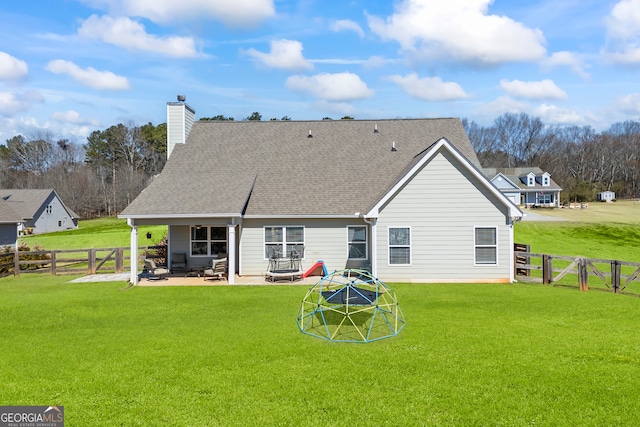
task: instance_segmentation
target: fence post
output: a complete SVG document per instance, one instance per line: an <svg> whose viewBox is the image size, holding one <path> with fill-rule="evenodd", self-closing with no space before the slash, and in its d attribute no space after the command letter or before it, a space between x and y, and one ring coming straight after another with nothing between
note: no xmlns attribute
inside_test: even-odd
<svg viewBox="0 0 640 427"><path fill-rule="evenodd" d="M579 287L581 291L588 291L588 276L587 263L587 259L583 258L579 258L578 269L578 273Z"/></svg>
<svg viewBox="0 0 640 427"><path fill-rule="evenodd" d="M95 248L91 248L88 252L88 274L95 274L96 272L96 250Z"/></svg>
<svg viewBox="0 0 640 427"><path fill-rule="evenodd" d="M116 273L122 273L124 269L124 249L119 247L116 250L115 267Z"/></svg>
<svg viewBox="0 0 640 427"><path fill-rule="evenodd" d="M56 275L56 252L54 251L52 251L50 257L51 265L50 269L51 271L51 275Z"/></svg>
<svg viewBox="0 0 640 427"><path fill-rule="evenodd" d="M550 284L552 281L553 275L552 262L551 258L552 259L549 255L543 254L542 258L543 276L543 284Z"/></svg>
<svg viewBox="0 0 640 427"><path fill-rule="evenodd" d="M621 262L614 260L612 261L611 262L611 274L612 288L614 293L618 293L620 290Z"/></svg>
<svg viewBox="0 0 640 427"><path fill-rule="evenodd" d="M20 263L19 252L18 248L16 248L14 254L14 276L19 276L20 274Z"/></svg>

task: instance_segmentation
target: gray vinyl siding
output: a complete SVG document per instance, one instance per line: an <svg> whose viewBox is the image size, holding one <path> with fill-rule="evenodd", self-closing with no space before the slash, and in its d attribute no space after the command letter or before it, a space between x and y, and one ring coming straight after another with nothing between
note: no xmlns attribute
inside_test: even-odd
<svg viewBox="0 0 640 427"><path fill-rule="evenodd" d="M354 262L348 260L347 226L360 225L366 225L362 220L354 216L354 219L288 219L284 220L272 219L265 220L261 219L254 219L244 220L241 235L240 258L240 274L249 276L256 275L264 275L268 266L268 262L264 256L264 226L303 226L305 234L305 253L302 265L303 271L309 270L319 259L325 262L328 272L349 268L360 268L368 264L369 260Z"/></svg>
<svg viewBox="0 0 640 427"><path fill-rule="evenodd" d="M53 196L52 198L45 202L36 214L33 222L27 223L27 227L34 227L34 233L39 234L72 229L76 229L77 225L58 197ZM51 205L51 213L47 212L47 207Z"/></svg>
<svg viewBox="0 0 640 427"><path fill-rule="evenodd" d="M0 246L15 246L18 237L17 224L15 223L0 223Z"/></svg>
<svg viewBox="0 0 640 427"><path fill-rule="evenodd" d="M381 210L377 224L377 275L381 280L395 282L470 282L509 281L512 266L510 259L511 230L505 219L507 215L506 209L470 172L459 165L453 156L446 152L440 152L393 198ZM474 228L476 227L497 227L498 262L496 266L474 266ZM388 227L411 227L411 266L395 266L388 263Z"/></svg>

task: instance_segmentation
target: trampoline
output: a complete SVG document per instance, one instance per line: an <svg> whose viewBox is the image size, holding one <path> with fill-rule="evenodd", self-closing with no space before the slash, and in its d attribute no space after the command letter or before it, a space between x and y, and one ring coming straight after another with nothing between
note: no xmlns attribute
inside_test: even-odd
<svg viewBox="0 0 640 427"><path fill-rule="evenodd" d="M393 290L366 271L362 270L347 269L327 274L311 288L307 292L302 303L297 321L300 332L331 341L352 342L368 342L395 336L404 326L405 322Z"/></svg>

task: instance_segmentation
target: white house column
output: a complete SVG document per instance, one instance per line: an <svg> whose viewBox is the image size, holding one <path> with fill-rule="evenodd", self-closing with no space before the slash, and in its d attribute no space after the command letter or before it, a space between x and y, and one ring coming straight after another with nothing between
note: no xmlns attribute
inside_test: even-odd
<svg viewBox="0 0 640 427"><path fill-rule="evenodd" d="M130 283L134 285L138 283L138 277L137 273L138 267L137 263L138 259L138 229L135 224L133 219L129 218L127 221L129 226L131 227L130 236Z"/></svg>
<svg viewBox="0 0 640 427"><path fill-rule="evenodd" d="M370 256L371 268L371 274L375 277L377 277L377 218L372 218L374 219L364 221L370 224L371 246L371 252Z"/></svg>
<svg viewBox="0 0 640 427"><path fill-rule="evenodd" d="M228 281L229 284L235 284L236 259L236 236L235 223L228 224Z"/></svg>

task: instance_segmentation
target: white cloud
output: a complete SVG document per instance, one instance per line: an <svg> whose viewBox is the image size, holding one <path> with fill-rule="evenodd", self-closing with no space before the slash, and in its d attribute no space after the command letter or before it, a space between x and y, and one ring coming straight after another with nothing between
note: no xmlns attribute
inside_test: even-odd
<svg viewBox="0 0 640 427"><path fill-rule="evenodd" d="M611 8L610 15L605 18L605 22L608 36L617 39L632 39L640 36L640 0L621 0Z"/></svg>
<svg viewBox="0 0 640 427"><path fill-rule="evenodd" d="M333 32L350 31L356 33L359 37L363 38L365 34L360 25L353 21L344 19L346 20L338 20L331 23L330 28Z"/></svg>
<svg viewBox="0 0 640 427"><path fill-rule="evenodd" d="M490 102L479 106L474 110L474 116L477 116L481 118L485 121L489 120L492 121L497 117L505 113L513 113L515 114L523 112L529 112L529 108L527 104L516 100L507 96L501 96Z"/></svg>
<svg viewBox="0 0 640 427"><path fill-rule="evenodd" d="M348 72L331 74L326 73L315 75L310 77L297 75L289 77L286 81L285 86L291 90L304 93L309 93L321 100L337 102L343 102L368 98L373 96L374 92L362 81L358 75Z"/></svg>
<svg viewBox="0 0 640 427"><path fill-rule="evenodd" d="M252 48L243 52L269 67L296 71L313 69L313 64L302 56L303 45L299 41L282 39L270 41L271 51L268 53L263 53Z"/></svg>
<svg viewBox="0 0 640 427"><path fill-rule="evenodd" d="M621 98L616 101L616 109L628 114L637 116L640 112L640 93L631 93Z"/></svg>
<svg viewBox="0 0 640 427"><path fill-rule="evenodd" d="M114 17L93 15L84 21L78 31L80 36L92 39L97 39L113 45L136 51L147 51L175 57L195 57L197 53L194 44L194 40L189 37L157 37L147 33L144 26L140 23L125 17L113 18Z"/></svg>
<svg viewBox="0 0 640 427"><path fill-rule="evenodd" d="M415 72L406 76L394 75L387 79L397 84L408 94L414 98L426 101L443 101L467 98L469 97L459 84L454 82L444 82L438 77L429 77L419 78Z"/></svg>
<svg viewBox="0 0 640 427"><path fill-rule="evenodd" d="M580 56L568 51L560 51L554 53L550 56L542 61L542 67L545 69L550 70L556 67L563 66L569 67L573 72L581 77L585 80L590 80L590 75L584 69L589 67Z"/></svg>
<svg viewBox="0 0 640 427"><path fill-rule="evenodd" d="M275 15L275 9L273 0L235 0L231 3L226 0L152 0L83 0L84 2L107 10L112 14L143 17L155 22L164 23L189 20L214 19L233 27L252 27Z"/></svg>
<svg viewBox="0 0 640 427"><path fill-rule="evenodd" d="M14 57L4 52L0 51L0 79L5 80L10 80L14 81L23 79L27 75L28 71L28 66L25 62Z"/></svg>
<svg viewBox="0 0 640 427"><path fill-rule="evenodd" d="M547 79L540 81L527 81L513 80L511 81L504 79L500 81L500 85L509 95L517 97L537 100L552 99L567 99L567 93L561 89L551 80Z"/></svg>
<svg viewBox="0 0 640 427"><path fill-rule="evenodd" d="M614 62L622 64L635 64L640 63L640 0L621 0L612 7L610 15L605 18L605 23L607 32L608 46L603 50L603 54L609 59Z"/></svg>
<svg viewBox="0 0 640 427"><path fill-rule="evenodd" d="M559 108L554 105L543 104L535 110L535 115L540 117L542 121L547 124L572 125L581 125L585 124L585 120L583 116L575 111Z"/></svg>
<svg viewBox="0 0 640 427"><path fill-rule="evenodd" d="M443 59L487 65L495 65L507 62L535 61L543 58L545 54L545 40L541 30L528 28L524 25L508 17L488 14L488 9L493 0L454 0L445 2L421 0L403 0L396 8L395 13L385 19L373 16L368 16L369 25L372 31L384 39L397 41L403 50L423 60Z"/></svg>
<svg viewBox="0 0 640 427"><path fill-rule="evenodd" d="M66 74L78 82L95 89L114 90L129 90L130 86L127 78L115 74L109 71L99 71L91 67L82 69L72 62L61 60L53 60L46 65L45 69L56 74Z"/></svg>
<svg viewBox="0 0 640 427"><path fill-rule="evenodd" d="M82 118L78 112L73 110L68 110L63 112L56 111L51 114L51 118L59 122L66 123L81 125L99 126L100 124L98 120L92 119L86 119Z"/></svg>
<svg viewBox="0 0 640 427"><path fill-rule="evenodd" d="M35 103L41 103L45 100L40 92L34 90L30 90L23 93L4 92L0 92L0 115L8 117L15 115L15 113L26 111Z"/></svg>

